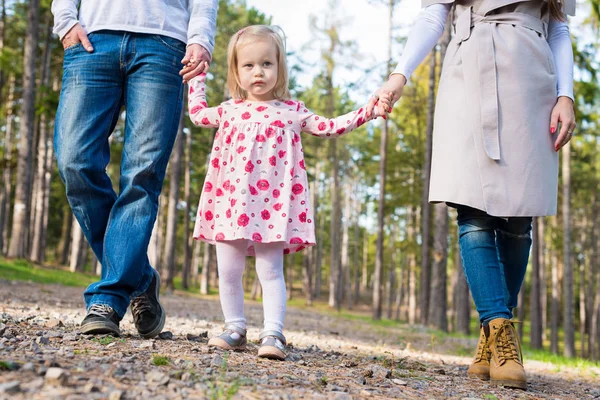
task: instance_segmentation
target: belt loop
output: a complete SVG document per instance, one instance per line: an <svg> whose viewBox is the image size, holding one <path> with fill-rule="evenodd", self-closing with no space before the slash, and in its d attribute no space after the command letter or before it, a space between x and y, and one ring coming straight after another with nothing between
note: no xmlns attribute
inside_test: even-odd
<svg viewBox="0 0 600 400"><path fill-rule="evenodd" d="M468 40L470 36L471 30L471 22L472 6L471 6L463 12L457 19L455 27L456 36L459 40L461 42Z"/></svg>

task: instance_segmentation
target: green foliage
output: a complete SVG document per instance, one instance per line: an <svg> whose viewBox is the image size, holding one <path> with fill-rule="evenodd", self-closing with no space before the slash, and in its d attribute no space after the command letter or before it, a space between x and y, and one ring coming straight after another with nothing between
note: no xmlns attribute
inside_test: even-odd
<svg viewBox="0 0 600 400"><path fill-rule="evenodd" d="M169 361L168 357L160 355L153 355L152 358L151 363L155 366L165 366L170 364L170 359Z"/></svg>
<svg viewBox="0 0 600 400"><path fill-rule="evenodd" d="M126 340L122 339L118 339L110 335L106 336L100 337L95 337L91 339L93 341L102 345L106 346L114 342L123 342Z"/></svg>
<svg viewBox="0 0 600 400"><path fill-rule="evenodd" d="M53 284L53 283L60 284L67 286L72 286L85 287L94 282L97 281L97 277L91 275L80 273L74 273L58 268L44 268L36 266L24 260L11 260L0 258L0 278L5 280L30 281L38 283Z"/></svg>

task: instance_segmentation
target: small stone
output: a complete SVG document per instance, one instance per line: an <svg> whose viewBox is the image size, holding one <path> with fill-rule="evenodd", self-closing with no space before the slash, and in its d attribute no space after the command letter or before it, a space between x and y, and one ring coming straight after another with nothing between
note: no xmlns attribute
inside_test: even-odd
<svg viewBox="0 0 600 400"><path fill-rule="evenodd" d="M0 322L0 336L4 335L5 329L6 331L6 326L5 324Z"/></svg>
<svg viewBox="0 0 600 400"><path fill-rule="evenodd" d="M207 375L211 375L213 373L213 369L209 367L210 368L206 368L205 370L205 374Z"/></svg>
<svg viewBox="0 0 600 400"><path fill-rule="evenodd" d="M57 319L53 319L49 321L44 325L48 328L53 328L64 327L64 323L60 320Z"/></svg>
<svg viewBox="0 0 600 400"><path fill-rule="evenodd" d="M29 391L34 391L39 389L43 387L45 382L43 378L37 378L29 382L24 385Z"/></svg>
<svg viewBox="0 0 600 400"><path fill-rule="evenodd" d="M213 357L211 362L210 365L212 367L220 368L221 367L223 363L223 359L219 354L215 354Z"/></svg>
<svg viewBox="0 0 600 400"><path fill-rule="evenodd" d="M88 382L84 387L83 389L84 393L89 393L98 392L101 390L92 382Z"/></svg>
<svg viewBox="0 0 600 400"><path fill-rule="evenodd" d="M200 336L192 334L186 334L186 339L189 341L200 341Z"/></svg>
<svg viewBox="0 0 600 400"><path fill-rule="evenodd" d="M441 375L446 375L446 371L444 369L438 368L439 369L434 369L433 372Z"/></svg>
<svg viewBox="0 0 600 400"><path fill-rule="evenodd" d="M119 390L114 390L116 391L112 391L108 397L108 400L120 400L122 396L123 392Z"/></svg>
<svg viewBox="0 0 600 400"><path fill-rule="evenodd" d="M164 331L159 334L158 337L163 340L173 340L174 335L173 334L172 332L168 331Z"/></svg>
<svg viewBox="0 0 600 400"><path fill-rule="evenodd" d="M185 382L189 381L191 380L193 375L191 373L187 372L186 372L181 375L181 380Z"/></svg>
<svg viewBox="0 0 600 400"><path fill-rule="evenodd" d="M41 354L42 352L40 348L36 342L32 340L30 348L32 352L34 352L36 354Z"/></svg>
<svg viewBox="0 0 600 400"><path fill-rule="evenodd" d="M392 379L392 382L397 385L402 386L406 386L407 384L407 382L399 379Z"/></svg>
<svg viewBox="0 0 600 400"><path fill-rule="evenodd" d="M341 363L342 368L343 367L348 368L352 368L358 366L358 363L354 360L346 360Z"/></svg>
<svg viewBox="0 0 600 400"><path fill-rule="evenodd" d="M25 364L24 364L22 368L23 372L24 371L32 372L35 371L35 365L33 363L29 362Z"/></svg>
<svg viewBox="0 0 600 400"><path fill-rule="evenodd" d="M373 364L369 366L369 368L372 372L372 374L373 378L380 379L385 379L390 378L392 374L391 370L388 369L384 367L374 364Z"/></svg>
<svg viewBox="0 0 600 400"><path fill-rule="evenodd" d="M113 342L109 344L105 347L110 348L115 347L117 344L117 342Z"/></svg>
<svg viewBox="0 0 600 400"><path fill-rule="evenodd" d="M49 338L62 338L63 336L63 334L61 332L57 331L49 331L51 332L47 332L45 336Z"/></svg>
<svg viewBox="0 0 600 400"><path fill-rule="evenodd" d="M146 379L150 382L156 383L158 385L165 385L169 382L170 378L169 376L159 371L155 370L146 374Z"/></svg>
<svg viewBox="0 0 600 400"><path fill-rule="evenodd" d="M63 341L77 341L79 337L79 335L75 333L68 333L63 336Z"/></svg>
<svg viewBox="0 0 600 400"><path fill-rule="evenodd" d="M17 393L21 391L20 381L11 381L4 383L0 384L0 393Z"/></svg>
<svg viewBox="0 0 600 400"><path fill-rule="evenodd" d="M328 395L328 400L352 400L353 398L352 396L346 393L340 392L333 392Z"/></svg>
<svg viewBox="0 0 600 400"><path fill-rule="evenodd" d="M154 349L155 347L154 341L145 341L141 343L139 347L143 349L147 348L150 349Z"/></svg>
<svg viewBox="0 0 600 400"><path fill-rule="evenodd" d="M47 371L45 375L45 379L47 384L54 385L62 385L66 379L66 375L64 370L60 368L52 367L47 370Z"/></svg>
<svg viewBox="0 0 600 400"><path fill-rule="evenodd" d="M44 336L39 336L41 337L36 338L36 342L39 344L43 344L44 345L49 343L49 338L48 338Z"/></svg>

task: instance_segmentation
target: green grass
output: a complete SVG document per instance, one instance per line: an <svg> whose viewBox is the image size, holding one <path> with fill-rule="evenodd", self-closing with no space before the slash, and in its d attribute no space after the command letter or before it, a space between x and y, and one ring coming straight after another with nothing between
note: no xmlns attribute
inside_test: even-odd
<svg viewBox="0 0 600 400"><path fill-rule="evenodd" d="M154 355L153 354L151 363L156 366L165 366L170 364L170 363L169 359L165 356L159 355Z"/></svg>
<svg viewBox="0 0 600 400"><path fill-rule="evenodd" d="M86 287L91 283L95 282L98 278L92 275L76 272L74 273L60 268L40 267L23 260L11 260L0 258L0 279L8 280L25 281L47 284L61 284L67 286Z"/></svg>

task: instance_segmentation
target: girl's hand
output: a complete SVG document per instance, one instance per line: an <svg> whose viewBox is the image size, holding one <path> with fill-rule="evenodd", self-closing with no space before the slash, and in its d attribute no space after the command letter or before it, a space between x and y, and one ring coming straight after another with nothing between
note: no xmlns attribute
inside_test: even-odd
<svg viewBox="0 0 600 400"><path fill-rule="evenodd" d="M370 118L374 107L378 106L378 114L383 115L389 113L394 105L401 97L403 89L407 81L403 74L393 74L374 94L368 101L366 113L367 117ZM387 96L391 96L387 105L382 100Z"/></svg>
<svg viewBox="0 0 600 400"><path fill-rule="evenodd" d="M574 108L573 101L568 97L562 96L558 98L557 102L552 111L551 115L550 130L553 135L558 128L558 124L560 123L560 131L555 142L555 151L557 151L569 142L576 127Z"/></svg>

